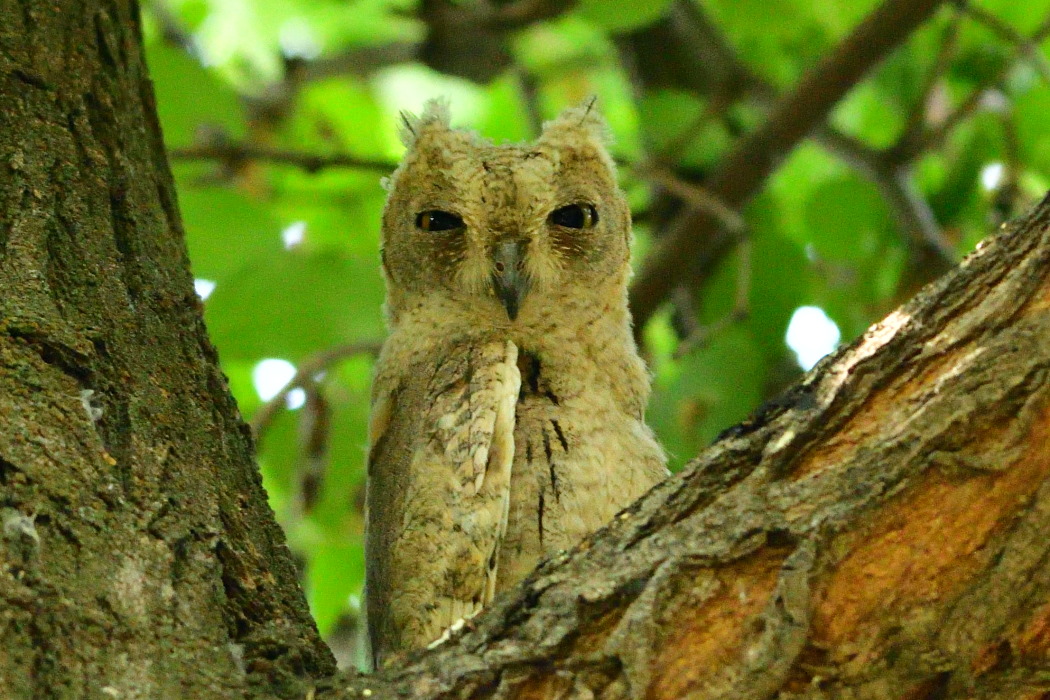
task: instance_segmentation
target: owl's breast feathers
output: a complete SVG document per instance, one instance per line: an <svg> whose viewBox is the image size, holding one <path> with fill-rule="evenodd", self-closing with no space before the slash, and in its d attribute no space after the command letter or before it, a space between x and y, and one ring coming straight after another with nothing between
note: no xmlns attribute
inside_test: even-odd
<svg viewBox="0 0 1050 700"><path fill-rule="evenodd" d="M547 346L544 352L518 351L521 386L515 414L515 455L511 478L511 499L507 530L500 552L498 591L518 583L545 557L572 546L608 522L620 511L667 475L664 455L635 405L637 389L630 380L639 367L635 355L623 352L624 344L608 346L606 352L586 353L566 342L559 342L560 353Z"/></svg>

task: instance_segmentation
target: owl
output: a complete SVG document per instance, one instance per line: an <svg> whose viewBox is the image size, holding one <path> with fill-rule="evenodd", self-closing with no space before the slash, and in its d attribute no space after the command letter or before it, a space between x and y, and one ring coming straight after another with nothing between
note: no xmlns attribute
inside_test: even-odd
<svg viewBox="0 0 1050 700"><path fill-rule="evenodd" d="M382 266L387 288L386 309L390 333L380 353L373 384L366 506L366 614L374 664L391 654L436 642L455 624L476 614L500 591L522 580L544 557L573 546L666 476L665 457L643 417L650 389L648 373L633 341L627 298L631 228L629 208L617 184L614 164L606 149L607 127L592 104L567 110L545 126L535 143L496 145L470 131L451 128L445 105L430 102L420 117L404 117L405 159L387 182L389 194L382 220Z"/></svg>

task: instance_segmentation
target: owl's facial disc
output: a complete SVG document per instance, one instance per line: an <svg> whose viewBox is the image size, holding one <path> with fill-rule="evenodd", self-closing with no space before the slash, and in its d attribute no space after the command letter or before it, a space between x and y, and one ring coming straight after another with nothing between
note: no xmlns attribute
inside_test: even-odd
<svg viewBox="0 0 1050 700"><path fill-rule="evenodd" d="M517 318L521 302L529 289L529 280L523 269L523 264L527 242L523 240L497 242L492 254L493 268L491 278L495 295L503 305L511 322Z"/></svg>

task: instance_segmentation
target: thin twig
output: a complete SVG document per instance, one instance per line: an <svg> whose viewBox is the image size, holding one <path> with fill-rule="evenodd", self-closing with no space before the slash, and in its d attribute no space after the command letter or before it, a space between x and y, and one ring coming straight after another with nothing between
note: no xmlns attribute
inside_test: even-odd
<svg viewBox="0 0 1050 700"><path fill-rule="evenodd" d="M333 168L345 168L375 171L386 174L391 172L396 167L396 163L360 157L348 154L312 154L299 151L278 149L247 143L230 143L212 144L170 149L169 155L172 159L187 160L217 160L234 168L248 161L259 161L296 166L310 173Z"/></svg>
<svg viewBox="0 0 1050 700"><path fill-rule="evenodd" d="M738 260L738 273L736 281L733 307L727 315L711 324L707 325L697 324L689 335L680 342L673 352L673 359L679 359L707 345L713 337L732 325L746 320L750 314L750 298L752 274L752 259L753 243L747 238L740 240L737 246Z"/></svg>
<svg viewBox="0 0 1050 700"><path fill-rule="evenodd" d="M673 309L671 320L672 327L678 337L680 343L686 339L700 332L701 325L698 319L699 314L696 305L693 291L685 285L678 285L670 295L670 303Z"/></svg>
<svg viewBox="0 0 1050 700"><path fill-rule="evenodd" d="M1031 61L1044 80L1050 81L1050 64L1040 50L1038 40L1025 36L1015 28L1011 26L985 9L973 5L966 2L961 9L965 14L1017 48L1019 52Z"/></svg>
<svg viewBox="0 0 1050 700"><path fill-rule="evenodd" d="M896 162L909 162L922 153L939 147L957 125L973 114L984 104L988 92L994 87L1004 81L1022 51L1018 48L1017 55L1007 61L991 76L984 81L954 110L935 128L926 130L920 137L907 140L901 139L887 151ZM1037 45L1050 35L1050 14L1028 40Z"/></svg>
<svg viewBox="0 0 1050 700"><path fill-rule="evenodd" d="M663 162L676 162L682 153L700 134L703 127L716 118L722 116L731 105L723 94L716 94L704 107L699 115L670 139L660 150L654 159Z"/></svg>
<svg viewBox="0 0 1050 700"><path fill-rule="evenodd" d="M939 264L930 271L935 274L940 274L958 262L958 255L951 243L946 238L929 204L912 182L909 164L900 164L890 159L885 152L873 148L839 132L826 128L818 131L815 137L826 149L847 163L876 186L889 207L905 242L911 249L913 257L931 258L922 249L934 252Z"/></svg>
<svg viewBox="0 0 1050 700"><path fill-rule="evenodd" d="M919 137L923 131L928 120L929 106L933 95L937 87L946 74L956 50L963 7L958 7L959 11L953 14L943 33L933 65L927 74L918 99L913 104L905 122L902 139L908 140Z"/></svg>
<svg viewBox="0 0 1050 700"><path fill-rule="evenodd" d="M531 134L536 138L541 132L544 119L540 108L540 82L538 78L530 73L523 67L515 65L512 70L521 91L523 105L527 123Z"/></svg>
<svg viewBox="0 0 1050 700"><path fill-rule="evenodd" d="M727 205L709 190L700 185L682 180L664 167L653 165L640 165L634 169L638 176L658 184L692 208L716 217L722 226L732 233L739 234L745 229L746 225L741 215Z"/></svg>
<svg viewBox="0 0 1050 700"><path fill-rule="evenodd" d="M196 59L200 59L200 50L195 38L183 25L167 2L160 0L154 0L146 5L146 9L152 14L161 30L161 34L165 41L184 50Z"/></svg>
<svg viewBox="0 0 1050 700"><path fill-rule="evenodd" d="M257 439L263 434L278 412L286 403L288 394L305 383L312 382L315 375L336 363L353 356L365 354L376 355L381 347L383 341L367 340L342 345L327 349L301 362L291 380L275 395L255 412L251 422L252 430Z"/></svg>

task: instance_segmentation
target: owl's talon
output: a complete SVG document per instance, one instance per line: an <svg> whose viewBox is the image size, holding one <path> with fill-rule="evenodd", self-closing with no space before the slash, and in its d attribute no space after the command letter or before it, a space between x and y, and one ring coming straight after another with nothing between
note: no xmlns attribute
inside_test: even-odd
<svg viewBox="0 0 1050 700"><path fill-rule="evenodd" d="M463 617L458 619L454 622L436 639L434 641L427 645L427 649L434 649L452 638L452 636L467 626L468 618Z"/></svg>

